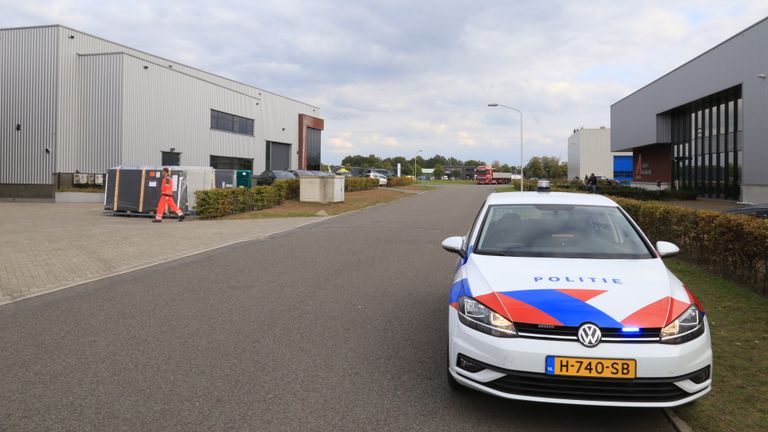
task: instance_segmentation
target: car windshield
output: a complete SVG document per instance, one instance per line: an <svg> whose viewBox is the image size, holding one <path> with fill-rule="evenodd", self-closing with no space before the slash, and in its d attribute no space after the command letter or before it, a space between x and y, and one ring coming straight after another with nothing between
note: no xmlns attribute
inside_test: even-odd
<svg viewBox="0 0 768 432"><path fill-rule="evenodd" d="M486 172L487 171L483 169L480 169L476 170L476 172L478 175L484 175Z"/></svg>
<svg viewBox="0 0 768 432"><path fill-rule="evenodd" d="M480 254L525 257L591 258L604 259L649 259L655 257L649 248L621 211L615 207L564 205L546 204L548 205L495 205L490 207L480 232L475 252Z"/></svg>

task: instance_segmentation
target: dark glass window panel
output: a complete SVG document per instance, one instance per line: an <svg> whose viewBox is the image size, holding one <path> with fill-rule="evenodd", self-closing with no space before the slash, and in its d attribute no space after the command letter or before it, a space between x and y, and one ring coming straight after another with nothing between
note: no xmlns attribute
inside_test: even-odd
<svg viewBox="0 0 768 432"><path fill-rule="evenodd" d="M321 132L319 129L307 128L307 170L319 170L321 165Z"/></svg>
<svg viewBox="0 0 768 432"><path fill-rule="evenodd" d="M211 110L211 129L220 130L240 134L253 136L254 125L254 121L255 120L239 116L214 110Z"/></svg>

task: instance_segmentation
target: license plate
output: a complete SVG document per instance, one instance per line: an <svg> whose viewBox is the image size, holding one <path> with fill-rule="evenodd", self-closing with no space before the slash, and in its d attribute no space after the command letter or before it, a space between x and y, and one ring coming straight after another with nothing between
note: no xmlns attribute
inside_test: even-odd
<svg viewBox="0 0 768 432"><path fill-rule="evenodd" d="M619 378L630 379L636 377L636 360L616 359L606 359L584 358L552 356L546 356L546 374L550 375L573 376L604 378Z"/></svg>

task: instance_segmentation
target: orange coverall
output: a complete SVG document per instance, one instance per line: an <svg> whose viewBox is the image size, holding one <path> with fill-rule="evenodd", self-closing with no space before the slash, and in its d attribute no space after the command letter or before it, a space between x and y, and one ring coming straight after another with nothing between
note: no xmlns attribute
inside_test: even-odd
<svg viewBox="0 0 768 432"><path fill-rule="evenodd" d="M155 218L161 221L167 204L170 210L177 214L178 216L182 216L183 214L181 210L174 201L173 196L173 182L169 175L161 179L161 197L158 203Z"/></svg>

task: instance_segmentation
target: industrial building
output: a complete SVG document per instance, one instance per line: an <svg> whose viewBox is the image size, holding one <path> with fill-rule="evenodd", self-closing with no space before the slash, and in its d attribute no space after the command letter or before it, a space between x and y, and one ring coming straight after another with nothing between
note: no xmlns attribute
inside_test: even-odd
<svg viewBox="0 0 768 432"><path fill-rule="evenodd" d="M610 129L604 127L596 128L585 128L574 129L573 134L568 139L568 179L583 179L593 173L597 176L601 176L619 181L630 181L632 177L632 152L611 152L611 142Z"/></svg>
<svg viewBox="0 0 768 432"><path fill-rule="evenodd" d="M265 169L320 169L321 133L325 125L317 107L62 26L52 26L0 29L0 198L54 199L57 187L72 186L74 174L84 173L101 174L116 165L166 165L211 166L215 168L250 169L257 173Z"/></svg>
<svg viewBox="0 0 768 432"><path fill-rule="evenodd" d="M612 105L611 110L611 146L614 151L632 150L634 154L633 183L642 186L661 184L666 187L695 191L699 196L753 202L768 202L768 170L765 166L768 155L768 24L767 17Z"/></svg>

